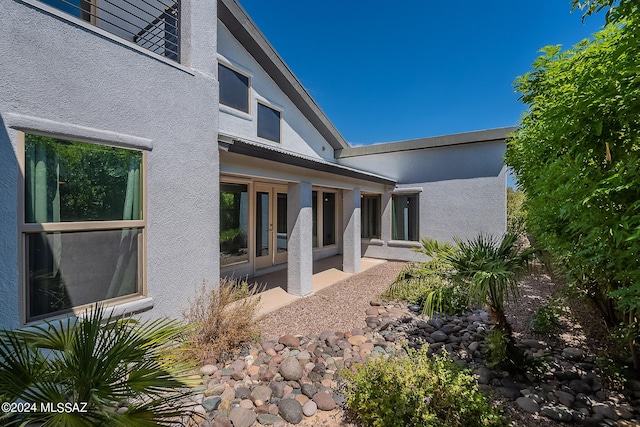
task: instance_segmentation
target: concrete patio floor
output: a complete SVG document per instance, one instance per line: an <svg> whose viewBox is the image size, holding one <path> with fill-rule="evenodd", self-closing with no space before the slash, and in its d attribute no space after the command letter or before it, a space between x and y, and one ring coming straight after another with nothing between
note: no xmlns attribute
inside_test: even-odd
<svg viewBox="0 0 640 427"><path fill-rule="evenodd" d="M313 269L312 285L313 293L303 297L293 295L286 293L287 273L287 268L274 272L249 278L249 283L258 285L264 287L264 291L260 293L260 303L257 315L263 315L289 304L299 299L314 295L317 292L352 276L352 273L346 273L342 271L342 255L338 255L320 260L314 262ZM363 257L361 260L361 272L380 264L387 262L386 260L376 259Z"/></svg>

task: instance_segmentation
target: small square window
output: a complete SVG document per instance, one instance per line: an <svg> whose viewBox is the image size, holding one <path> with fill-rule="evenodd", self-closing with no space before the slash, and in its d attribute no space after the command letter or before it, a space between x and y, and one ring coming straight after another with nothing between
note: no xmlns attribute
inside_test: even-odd
<svg viewBox="0 0 640 427"><path fill-rule="evenodd" d="M249 77L218 63L219 96L219 102L222 104L244 112L249 113Z"/></svg>
<svg viewBox="0 0 640 427"><path fill-rule="evenodd" d="M263 138L276 142L280 142L281 136L281 124L280 126L281 113L274 109L260 103L258 105L257 136Z"/></svg>

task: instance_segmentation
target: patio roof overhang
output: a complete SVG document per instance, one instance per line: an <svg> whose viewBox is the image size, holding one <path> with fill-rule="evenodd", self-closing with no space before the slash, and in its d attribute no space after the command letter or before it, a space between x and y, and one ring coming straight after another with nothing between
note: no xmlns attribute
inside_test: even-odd
<svg viewBox="0 0 640 427"><path fill-rule="evenodd" d="M392 186L396 186L396 181L390 178L333 163L319 158L314 158L291 152L275 147L271 147L261 144L221 134L218 139L219 149L228 152L265 160L273 161L278 163L305 168L351 178Z"/></svg>

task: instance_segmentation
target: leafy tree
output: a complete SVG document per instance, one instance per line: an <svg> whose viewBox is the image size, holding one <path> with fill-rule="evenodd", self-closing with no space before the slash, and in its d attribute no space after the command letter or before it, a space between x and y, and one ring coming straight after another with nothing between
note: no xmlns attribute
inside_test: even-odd
<svg viewBox="0 0 640 427"><path fill-rule="evenodd" d="M640 129L640 27L640 12L637 0L589 0L582 2L575 0L572 4L588 15L607 8L608 24L591 39L584 40L571 49L562 50L560 46L546 46L533 64L533 69L516 80L515 86L528 109L521 119L520 127L508 142L506 160L518 177L519 186L526 194L525 207L528 213L527 228L565 269L570 277L595 301L610 325L624 322L630 347L634 353L638 339L638 316L640 312ZM636 368L640 368L638 357L634 357Z"/></svg>
<svg viewBox="0 0 640 427"><path fill-rule="evenodd" d="M507 232L516 236L520 236L526 233L526 210L524 210L523 205L525 196L522 191L515 190L509 186L507 189Z"/></svg>

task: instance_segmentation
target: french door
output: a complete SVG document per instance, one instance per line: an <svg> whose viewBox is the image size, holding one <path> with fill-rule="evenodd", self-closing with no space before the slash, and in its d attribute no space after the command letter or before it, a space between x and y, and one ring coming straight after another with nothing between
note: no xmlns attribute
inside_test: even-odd
<svg viewBox="0 0 640 427"><path fill-rule="evenodd" d="M287 262L288 231L287 226L287 186L262 183L256 183L255 190L255 270L260 269Z"/></svg>

